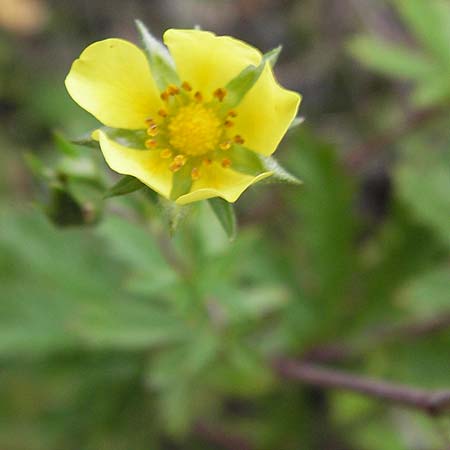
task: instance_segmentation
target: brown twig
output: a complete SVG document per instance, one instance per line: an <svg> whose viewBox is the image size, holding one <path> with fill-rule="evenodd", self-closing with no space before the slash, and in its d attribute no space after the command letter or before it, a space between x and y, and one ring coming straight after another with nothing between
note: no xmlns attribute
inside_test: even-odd
<svg viewBox="0 0 450 450"><path fill-rule="evenodd" d="M394 341L411 341L429 335L441 332L450 328L450 312L423 320L407 323L392 325L377 329L366 335L361 337L357 340L358 344L350 342L325 344L314 347L308 350L301 356L302 360L325 363L342 361L361 357L369 351L384 344Z"/></svg>
<svg viewBox="0 0 450 450"><path fill-rule="evenodd" d="M339 389L358 393L388 401L389 403L401 405L423 411L431 415L439 415L450 409L450 390L434 391L429 391L386 382L347 373L343 371L327 368L307 362L285 359L279 359L274 363L274 367L277 373L282 377L287 379L299 381L317 387L332 389Z"/></svg>

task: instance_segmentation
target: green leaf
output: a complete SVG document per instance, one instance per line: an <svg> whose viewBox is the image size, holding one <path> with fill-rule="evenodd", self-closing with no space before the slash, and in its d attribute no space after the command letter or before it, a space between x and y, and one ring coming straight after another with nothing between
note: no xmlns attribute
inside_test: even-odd
<svg viewBox="0 0 450 450"><path fill-rule="evenodd" d="M61 134L57 132L54 132L53 135L54 142L55 144L57 149L63 154L72 158L76 158L76 157L80 156L80 151L75 147L73 143L68 140Z"/></svg>
<svg viewBox="0 0 450 450"><path fill-rule="evenodd" d="M434 54L437 58L445 67L450 68L450 3L446 0L393 0L398 10L413 32L421 42L430 52Z"/></svg>
<svg viewBox="0 0 450 450"><path fill-rule="evenodd" d="M425 78L436 70L435 64L424 56L414 51L403 46L385 42L377 38L373 38L368 36L362 36L353 39L349 45L349 49L353 56L370 68L385 75L416 80Z"/></svg>
<svg viewBox="0 0 450 450"><path fill-rule="evenodd" d="M85 214L82 207L68 191L58 186L54 186L51 190L50 202L46 210L46 212L50 220L56 225L61 227L82 225L85 224L86 220Z"/></svg>
<svg viewBox="0 0 450 450"><path fill-rule="evenodd" d="M168 85L171 84L180 85L180 80L176 71L174 62L167 48L160 41L153 37L145 25L140 20L136 20L136 25L141 36L148 58L152 73L158 87L161 91L165 90Z"/></svg>
<svg viewBox="0 0 450 450"><path fill-rule="evenodd" d="M237 224L236 217L233 205L221 198L216 197L208 200L208 202L212 209L228 236L231 241L235 239L237 232Z"/></svg>
<svg viewBox="0 0 450 450"><path fill-rule="evenodd" d="M403 307L412 312L415 316L419 317L423 320L424 317L437 317L438 314L450 314L449 298L450 282L450 267L445 265L434 269L414 278L402 288L399 297L399 301Z"/></svg>
<svg viewBox="0 0 450 450"><path fill-rule="evenodd" d="M441 238L443 242L450 246L449 220L450 216L450 152L445 148L432 148L426 152L422 151L428 144L426 136L421 141L417 136L415 140L410 139L405 147L403 157L398 161L395 173L395 182L399 196L409 207L418 220L432 229Z"/></svg>
<svg viewBox="0 0 450 450"><path fill-rule="evenodd" d="M417 107L423 108L430 107L447 102L450 98L450 73L439 73L431 77L417 86L412 96L412 100Z"/></svg>
<svg viewBox="0 0 450 450"><path fill-rule="evenodd" d="M123 146L131 148L136 149L146 150L145 145L145 141L149 138L145 130L131 130L121 129L106 127L102 127L101 130L112 140Z"/></svg>
<svg viewBox="0 0 450 450"><path fill-rule="evenodd" d="M268 157L260 156L265 170L273 172L273 175L267 180L269 183L274 182L286 184L302 185L304 183L289 172L279 164L277 160L272 157Z"/></svg>
<svg viewBox="0 0 450 450"><path fill-rule="evenodd" d="M37 156L30 152L29 152L24 155L24 159L26 164L33 174L37 177L48 182L55 180L56 175L55 171L51 168L47 167Z"/></svg>
<svg viewBox="0 0 450 450"><path fill-rule="evenodd" d="M107 198L124 195L134 192L141 189L145 187L145 186L141 181L136 178L132 176L126 175L121 178L116 184L109 188L107 192L104 194L104 198Z"/></svg>

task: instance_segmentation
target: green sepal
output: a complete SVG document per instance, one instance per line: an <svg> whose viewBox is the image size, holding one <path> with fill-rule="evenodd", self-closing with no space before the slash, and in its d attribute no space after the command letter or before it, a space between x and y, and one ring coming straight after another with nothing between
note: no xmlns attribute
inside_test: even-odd
<svg viewBox="0 0 450 450"><path fill-rule="evenodd" d="M227 154L232 164L231 165L233 169L241 173L252 175L258 175L266 170L263 164L259 155L253 151L241 146L237 145L233 145Z"/></svg>
<svg viewBox="0 0 450 450"><path fill-rule="evenodd" d="M125 195L136 191L141 189L145 187L145 185L141 181L134 177L129 175L125 175L115 184L108 189L104 195L104 199L108 198Z"/></svg>
<svg viewBox="0 0 450 450"><path fill-rule="evenodd" d="M253 87L259 79L267 63L268 63L273 67L282 48L278 47L263 55L261 62L258 66L250 65L245 68L225 86L227 94L223 102L222 109L224 112L237 106L242 101L245 96Z"/></svg>
<svg viewBox="0 0 450 450"><path fill-rule="evenodd" d="M260 155L260 158L263 165L265 171L269 171L274 172L272 176L265 181L271 183L291 184L296 185L301 185L304 183L295 176L290 173L278 163L278 161L271 156L267 157Z"/></svg>
<svg viewBox="0 0 450 450"><path fill-rule="evenodd" d="M149 137L145 130L131 130L114 128L106 127L102 127L101 131L105 133L108 138L121 145L125 147L131 148L139 150L146 150L145 146L145 142Z"/></svg>
<svg viewBox="0 0 450 450"><path fill-rule="evenodd" d="M180 85L180 80L176 70L174 62L168 50L163 43L158 40L152 35L148 29L140 20L136 20L135 22L142 39L149 62L153 77L158 88L162 91L166 89L169 84Z"/></svg>
<svg viewBox="0 0 450 450"><path fill-rule="evenodd" d="M77 138L70 139L70 143L77 145L92 148L99 149L99 145L98 141L94 140L92 136L93 131L90 132L85 134Z"/></svg>
<svg viewBox="0 0 450 450"><path fill-rule="evenodd" d="M294 118L290 125L289 126L288 131L294 130L295 129L300 126L300 125L304 123L305 119L304 117L300 116L295 118Z"/></svg>
<svg viewBox="0 0 450 450"><path fill-rule="evenodd" d="M282 45L279 45L279 46L273 49L266 53L263 57L270 65L273 68L277 62L282 49Z"/></svg>
<svg viewBox="0 0 450 450"><path fill-rule="evenodd" d="M159 204L163 213L163 216L167 223L170 235L173 236L178 229L184 221L188 216L188 214L191 210L191 205L179 205L172 201L160 196L159 199Z"/></svg>
<svg viewBox="0 0 450 450"><path fill-rule="evenodd" d="M219 197L215 197L208 200L210 206L227 235L230 241L232 241L235 239L237 232L237 222L234 207L232 204L223 199Z"/></svg>
<svg viewBox="0 0 450 450"><path fill-rule="evenodd" d="M177 171L173 173L172 184L172 188L170 194L170 199L174 201L178 199L181 196L188 193L190 191L193 181L191 175L191 173L193 166L189 161Z"/></svg>

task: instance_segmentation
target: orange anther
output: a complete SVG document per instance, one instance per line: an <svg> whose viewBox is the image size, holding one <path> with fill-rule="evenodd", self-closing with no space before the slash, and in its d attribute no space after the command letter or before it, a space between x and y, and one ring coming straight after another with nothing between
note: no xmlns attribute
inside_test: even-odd
<svg viewBox="0 0 450 450"><path fill-rule="evenodd" d="M154 139L149 139L145 141L145 144L146 148L150 148L148 149L155 148L157 145L157 141Z"/></svg>
<svg viewBox="0 0 450 450"><path fill-rule="evenodd" d="M221 143L220 142L219 146L221 150L226 150L230 149L230 148L232 144L233 143L229 140L226 141Z"/></svg>
<svg viewBox="0 0 450 450"><path fill-rule="evenodd" d="M201 176L200 172L198 168L194 167L191 172L191 177L193 181L198 180Z"/></svg>
<svg viewBox="0 0 450 450"><path fill-rule="evenodd" d="M171 158L172 154L172 151L169 149L165 149L160 152L160 157L164 159L166 159Z"/></svg>
<svg viewBox="0 0 450 450"><path fill-rule="evenodd" d="M245 140L239 135L236 135L234 138L234 142L241 145L244 144Z"/></svg>
<svg viewBox="0 0 450 450"><path fill-rule="evenodd" d="M192 87L189 83L185 81L185 82L182 83L182 88L187 91L189 92L192 91Z"/></svg>
<svg viewBox="0 0 450 450"><path fill-rule="evenodd" d="M221 102L223 101L227 93L227 91L223 88L218 88L214 93L213 95Z"/></svg>
<svg viewBox="0 0 450 450"><path fill-rule="evenodd" d="M202 102L203 100L203 94L202 96L201 92L197 91L194 95L194 99L198 102Z"/></svg>
<svg viewBox="0 0 450 450"><path fill-rule="evenodd" d="M227 158L226 158L222 160L221 164L223 168L229 168L231 165L231 160Z"/></svg>

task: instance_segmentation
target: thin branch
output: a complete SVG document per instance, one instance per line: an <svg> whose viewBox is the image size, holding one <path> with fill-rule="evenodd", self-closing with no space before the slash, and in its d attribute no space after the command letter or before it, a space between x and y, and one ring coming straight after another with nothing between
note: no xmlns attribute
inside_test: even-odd
<svg viewBox="0 0 450 450"><path fill-rule="evenodd" d="M434 391L429 391L386 382L360 376L353 375L346 372L319 366L311 363L286 359L280 359L273 364L276 371L281 377L302 382L314 386L325 388L337 389L360 393L368 396L385 400L391 403L421 410L431 415L438 415L443 413L450 409L450 390Z"/></svg>
<svg viewBox="0 0 450 450"><path fill-rule="evenodd" d="M386 343L394 341L410 341L419 338L441 332L450 328L450 313L443 313L438 316L433 317L423 320L387 326L373 331L369 334L359 337L356 344L351 342L345 343L336 343L326 344L314 347L309 350L302 356L302 360L314 362L336 362L361 357L369 351Z"/></svg>

